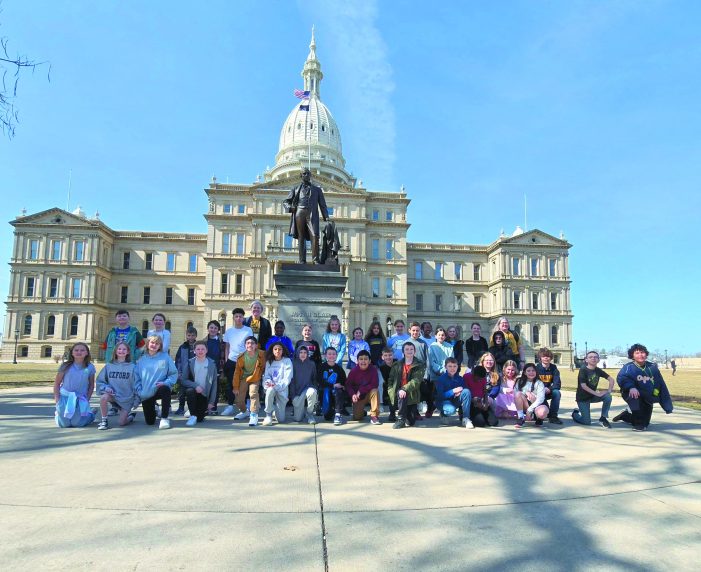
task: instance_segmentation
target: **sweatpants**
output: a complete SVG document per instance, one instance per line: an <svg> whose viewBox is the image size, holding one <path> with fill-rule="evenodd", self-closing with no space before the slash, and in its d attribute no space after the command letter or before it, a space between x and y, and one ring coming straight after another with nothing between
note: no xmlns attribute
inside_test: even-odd
<svg viewBox="0 0 701 572"><path fill-rule="evenodd" d="M313 417L317 401L317 390L309 386L303 393L292 398L292 403L294 412L293 414L294 420L298 422L302 421L305 410L305 400L307 404L306 411L308 415Z"/></svg>
<svg viewBox="0 0 701 572"><path fill-rule="evenodd" d="M372 389L366 394L359 397L358 401L352 403L353 415L352 413L353 420L362 420L364 417L364 408L367 403L370 402L370 416L379 416L379 394L377 389Z"/></svg>
<svg viewBox="0 0 701 572"><path fill-rule="evenodd" d="M236 395L235 404L241 412L246 411L246 397L250 399L249 413L258 413L260 403L259 400L259 387L260 383L258 382L248 384L242 380L240 385L238 394ZM247 389L244 387L248 385Z"/></svg>
<svg viewBox="0 0 701 572"><path fill-rule="evenodd" d="M191 416L196 416L198 422L202 422L206 413L208 404L207 399L203 394L199 393L198 394L194 388L186 388L186 398L189 411Z"/></svg>
<svg viewBox="0 0 701 572"><path fill-rule="evenodd" d="M227 382L225 385L225 397L228 405L234 405L235 401L235 396L233 390L233 380L234 374L236 367L236 362L231 360L227 360L224 365L224 372Z"/></svg>
<svg viewBox="0 0 701 572"><path fill-rule="evenodd" d="M624 416L623 420L631 423L632 425L637 426L648 427L650 423L653 410L653 404L647 402L641 398L631 398L628 391L622 392L622 396L627 403L630 409L630 421L627 421Z"/></svg>
<svg viewBox="0 0 701 572"><path fill-rule="evenodd" d="M277 391L273 387L265 389L265 410L266 416L272 416L273 412L276 411L277 420L280 423L284 422L286 414L285 410L289 396L284 395Z"/></svg>
<svg viewBox="0 0 701 572"><path fill-rule="evenodd" d="M610 392L602 397L591 396L593 397L587 401L577 401L579 412L575 411L573 414L573 420L578 423L587 425L591 424L590 404L602 402L602 406L601 417L607 418L612 400Z"/></svg>
<svg viewBox="0 0 701 572"><path fill-rule="evenodd" d="M157 386L155 394L151 397L142 400L142 405L145 421L147 425L154 425L156 418L156 412L155 408L156 402L159 398L161 401L161 419L167 419L169 415L171 404L171 389L166 385L162 385L158 387Z"/></svg>

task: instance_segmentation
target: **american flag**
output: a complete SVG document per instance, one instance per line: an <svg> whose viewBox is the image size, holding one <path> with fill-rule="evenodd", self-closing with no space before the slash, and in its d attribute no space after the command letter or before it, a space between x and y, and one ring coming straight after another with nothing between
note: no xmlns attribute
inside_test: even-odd
<svg viewBox="0 0 701 572"><path fill-rule="evenodd" d="M311 91L307 91L296 89L293 91L295 97L302 100L307 99L309 98L310 92Z"/></svg>

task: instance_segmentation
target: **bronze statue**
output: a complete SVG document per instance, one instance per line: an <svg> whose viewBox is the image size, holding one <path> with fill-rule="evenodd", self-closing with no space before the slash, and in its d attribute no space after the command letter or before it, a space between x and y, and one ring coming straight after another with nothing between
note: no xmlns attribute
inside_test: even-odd
<svg viewBox="0 0 701 572"><path fill-rule="evenodd" d="M283 203L285 210L291 214L289 235L298 240L299 263L306 264L306 239L311 242L313 262L319 264L319 212L320 210L324 221L328 221L328 212L322 188L311 184L311 172L305 167L301 173L302 183L292 189Z"/></svg>
<svg viewBox="0 0 701 572"><path fill-rule="evenodd" d="M332 220L326 223L326 224L322 232L320 262L322 264L334 264L338 265L338 255L340 248L340 244L338 232L335 224Z"/></svg>

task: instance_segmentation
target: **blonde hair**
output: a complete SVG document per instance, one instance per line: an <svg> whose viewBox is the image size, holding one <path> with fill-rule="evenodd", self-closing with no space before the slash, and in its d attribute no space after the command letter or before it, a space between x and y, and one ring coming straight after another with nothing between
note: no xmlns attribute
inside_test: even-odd
<svg viewBox="0 0 701 572"><path fill-rule="evenodd" d="M145 341L146 343L146 353L150 353L148 349L149 344L153 341L157 341L159 346L158 352L156 353L163 351L163 341L161 337L156 335L152 335L152 336L147 337Z"/></svg>
<svg viewBox="0 0 701 572"><path fill-rule="evenodd" d="M491 358L494 364L492 370L487 372L487 379L489 383L493 386L498 385L499 376L497 372L497 365L495 357L490 352L486 352L478 359L478 365L487 368L484 365L484 359Z"/></svg>

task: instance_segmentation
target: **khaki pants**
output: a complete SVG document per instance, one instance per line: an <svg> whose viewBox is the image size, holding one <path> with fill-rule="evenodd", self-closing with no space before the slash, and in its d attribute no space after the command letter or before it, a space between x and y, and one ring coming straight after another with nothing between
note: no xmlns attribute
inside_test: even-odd
<svg viewBox="0 0 701 572"><path fill-rule="evenodd" d="M379 395L377 389L372 389L369 393L359 398L357 402L352 403L353 409L353 420L361 420L364 416L364 408L368 401L370 402L370 416L379 416Z"/></svg>
<svg viewBox="0 0 701 572"><path fill-rule="evenodd" d="M241 383L238 394L236 396L235 404L240 411L246 411L246 397L250 397L250 407L249 411L252 413L258 413L259 405L259 382L248 384L241 380ZM248 389L244 388L247 384Z"/></svg>

